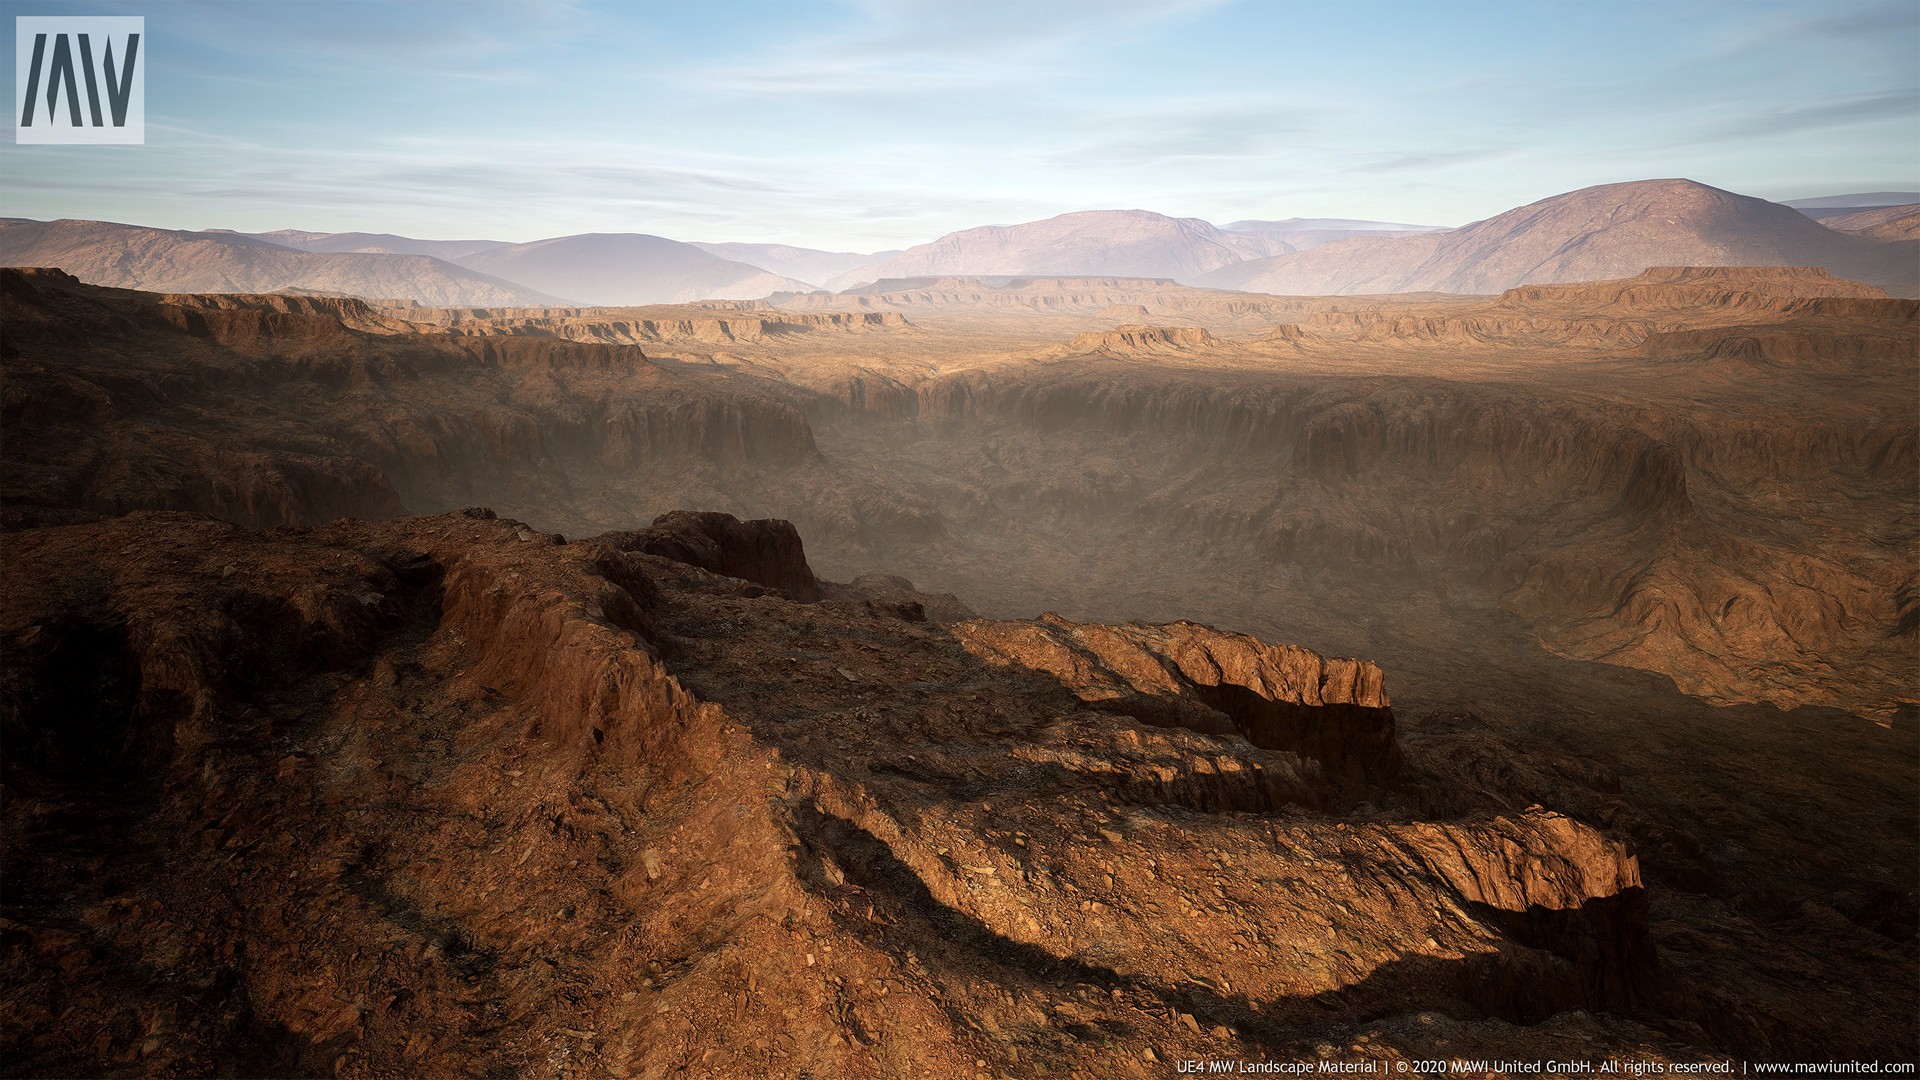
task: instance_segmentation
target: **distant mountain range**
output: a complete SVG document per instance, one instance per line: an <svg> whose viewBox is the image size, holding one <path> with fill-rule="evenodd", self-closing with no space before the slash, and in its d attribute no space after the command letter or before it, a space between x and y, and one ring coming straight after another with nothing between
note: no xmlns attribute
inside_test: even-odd
<svg viewBox="0 0 1920 1080"><path fill-rule="evenodd" d="M296 291L343 294L378 299L408 299L435 306L546 306L561 302L556 296L420 253L311 251L226 231L195 232L157 229L99 221L0 219L0 265L58 267L91 284L167 293L263 293Z"/></svg>
<svg viewBox="0 0 1920 1080"><path fill-rule="evenodd" d="M831 289L886 278L999 275L1168 277L1183 281L1226 265L1293 251L1293 246L1258 234L1229 232L1198 219L1169 217L1139 209L1068 213L1040 221L1007 226L988 226L951 233L930 243L912 247L876 265L861 268L826 282Z"/></svg>
<svg viewBox="0 0 1920 1080"><path fill-rule="evenodd" d="M1520 285L1626 278L1654 265L1808 265L1907 296L1920 289L1920 260L1913 245L1839 233L1791 208L1680 178L1597 186L1545 199L1456 229L1389 238L1350 239L1279 257L1237 263L1192 279L1194 285L1279 294L1312 295L1419 292L1494 293Z"/></svg>
<svg viewBox="0 0 1920 1080"><path fill-rule="evenodd" d="M418 254L446 260L454 260L494 248L510 246L509 242L486 240L435 240L417 239L390 234L353 232L328 234L290 230L245 235L280 245L315 252L394 254Z"/></svg>
<svg viewBox="0 0 1920 1080"><path fill-rule="evenodd" d="M729 260L689 244L647 234L627 233L590 233L491 248L458 259L462 266L524 283L539 290L570 298L582 304L611 306L685 302L702 299L757 299L777 291L807 291L812 285L746 263Z"/></svg>
<svg viewBox="0 0 1920 1080"><path fill-rule="evenodd" d="M1827 219L1895 206L1920 204L1920 192L1906 191L1882 191L1876 192L1857 193L1782 201L1782 205L1790 206L1810 217L1825 222Z"/></svg>
<svg viewBox="0 0 1920 1080"><path fill-rule="evenodd" d="M1303 218L1235 221L1225 226L1138 210L1084 211L1031 222L966 229L908 249L873 253L828 251L777 244L683 242L643 233L591 233L520 243L491 240L432 240L377 233L177 231L95 221L0 219L0 264L58 266L94 284L177 292L325 292L444 306L623 306L849 289L881 279L1022 276L1163 278L1200 286L1285 294L1435 292L1490 293L1519 285L1628 277L1655 265L1808 265L1905 295L1920 293L1920 193L1862 192L1774 204L1679 178L1597 186L1558 195L1459 228L1351 219Z"/></svg>
<svg viewBox="0 0 1920 1080"><path fill-rule="evenodd" d="M774 291L813 289L812 282L858 265L879 258L768 245L692 245L646 234L583 234L518 244L488 240L422 240L388 234L356 233L331 234L283 230L251 235L255 238L308 251L427 255L457 263L469 269L521 282L545 294L563 297L573 304L618 306L684 302L703 299L756 299ZM812 271L803 280L786 276L788 265ZM751 262L726 253L731 248L754 257ZM769 272L769 264L783 267Z"/></svg>
<svg viewBox="0 0 1920 1080"><path fill-rule="evenodd" d="M902 253L894 250L868 254L823 251L784 245L741 243L695 243L691 245L721 258L752 265L799 281L821 284L883 262Z"/></svg>
<svg viewBox="0 0 1920 1080"><path fill-rule="evenodd" d="M1822 224L1831 229L1884 241L1920 240L1920 200L1910 204L1889 206L1819 219Z"/></svg>

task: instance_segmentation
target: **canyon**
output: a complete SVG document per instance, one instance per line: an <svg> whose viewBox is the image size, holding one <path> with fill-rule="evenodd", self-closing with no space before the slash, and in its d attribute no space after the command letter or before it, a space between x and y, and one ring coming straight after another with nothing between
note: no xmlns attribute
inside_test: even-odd
<svg viewBox="0 0 1920 1080"><path fill-rule="evenodd" d="M4 708L7 796L9 1057L35 1072L378 1074L402 1061L433 1072L991 1074L1163 1075L1174 1059L1568 1057L1696 1060L1911 1056L1920 783L1914 763L1920 303L1815 266L1662 266L1450 295L1261 295L1116 274L966 274L908 262L853 289L633 308L106 288L52 267L0 270ZM1359 244L1431 244L1452 232L1323 242L1284 261Z"/></svg>

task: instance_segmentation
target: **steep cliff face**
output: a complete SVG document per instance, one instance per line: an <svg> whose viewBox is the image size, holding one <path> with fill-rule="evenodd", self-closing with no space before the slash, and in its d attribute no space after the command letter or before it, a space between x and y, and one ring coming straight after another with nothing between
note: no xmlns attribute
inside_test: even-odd
<svg viewBox="0 0 1920 1080"><path fill-rule="evenodd" d="M950 538L1021 527L1040 548L1127 543L1149 535L1158 551L1201 550L1216 569L1274 567L1415 585L1429 581L1526 615L1550 649L1661 672L1712 700L1839 704L1886 719L1906 700L1889 646L1900 616L1894 596L1909 580L1898 513L1917 445L1911 417L1892 406L1917 354L1911 302L1859 297L1772 299L1746 281L1738 298L1700 318L1783 319L1638 335L1628 322L1592 315L1661 366L1599 352L1547 388L1512 379L1314 375L1219 364L1190 372L1164 365L1146 376L1129 359L1092 357L983 369L910 383L866 375L849 381L821 423L862 416L872 435L833 434L833 455L884 441L900 475L926 493ZM1755 494L1840 529L1826 492L1843 490L1868 541L1836 559L1809 551L1803 528L1749 513ZM1393 333L1397 347L1454 355L1449 339ZM1673 275L1685 288L1723 289L1724 275ZM1678 303L1646 284L1631 287L1641 307ZM1340 346L1325 338L1297 346L1308 361ZM1636 402L1617 389L1639 380L1654 396ZM1143 553L1125 572L1150 576L1154 556ZM1771 394L1809 403L1791 412L1765 402ZM1860 400L1859 380L1885 384L1885 393ZM1833 304L1850 314L1807 314Z"/></svg>
<svg viewBox="0 0 1920 1080"><path fill-rule="evenodd" d="M939 276L883 279L840 293L811 293L772 298L780 308L794 311L867 310L875 311L977 309L1045 313L1100 313L1116 307L1160 315L1212 309L1228 315L1270 316L1303 308L1298 299L1246 295L1224 291L1189 288L1164 277L1008 276L979 277Z"/></svg>
<svg viewBox="0 0 1920 1080"><path fill-rule="evenodd" d="M1224 539L1291 505L1337 512L1344 503L1380 512L1370 522L1406 521L1420 511L1455 501L1454 514L1423 528L1403 528L1410 551L1443 552L1501 513L1537 514L1547 500L1638 520L1681 512L1687 506L1686 478L1674 448L1636 424L1630 414L1596 405L1543 404L1510 390L1433 382L1378 385L1164 373L1149 382L1100 360L1033 373L961 375L916 386L912 407L888 401L888 415L908 414L939 424L953 444L969 439L973 429L1011 423L1055 442L1058 472L1085 479L1082 468L1097 462L1125 462L1110 474L1119 485L1105 505L1076 508L1177 516L1210 540ZM1047 483L1039 460L1021 461L1023 487L1045 511L1076 509L1068 504L1046 505L1047 492L1068 490ZM1210 461L1226 467L1200 484L1175 491L1166 482ZM1204 495L1240 490L1255 500L1209 510ZM1363 553L1296 549L1290 555L1348 560ZM1405 501L1440 482L1445 489Z"/></svg>
<svg viewBox="0 0 1920 1080"><path fill-rule="evenodd" d="M168 324L196 336L209 337L229 345L269 339L326 336L340 328L381 332L406 332L413 328L404 320L387 315L389 308L352 297L305 296L267 293L263 294L168 294L157 297L156 315Z"/></svg>
<svg viewBox="0 0 1920 1080"><path fill-rule="evenodd" d="M1541 303L1572 304L1616 310L1653 310L1681 313L1695 319L1716 309L1735 308L1743 314L1792 314L1834 299L1885 299L1887 294L1875 286L1836 276L1821 266L1651 266L1633 277L1566 284L1536 284L1507 289L1500 297L1501 306L1518 309ZM1876 310L1864 304L1851 310Z"/></svg>
<svg viewBox="0 0 1920 1080"><path fill-rule="evenodd" d="M410 526L259 540L224 524L169 514L126 518L85 530L22 535L13 552L44 572L7 594L7 635L44 644L8 653L7 722L51 744L88 736L47 707L77 649L71 632L44 622L48 610L74 611L106 628L79 662L121 674L96 726L129 736L111 774L65 758L8 757L9 781L74 814L74 835L9 799L8 891L28 909L72 901L98 914L76 934L32 914L9 935L10 998L38 1022L8 1032L9 1054L49 1071L217 1071L285 1075L411 1068L453 1072L493 1071L595 1019L566 986L590 970L591 998L631 1013L639 1046L670 1038L663 1010L627 1008L620 994L657 996L706 935L763 924L798 898L767 815L712 817L762 778L766 757L747 752L718 710L682 691L635 629L645 618L632 594L603 575L628 572L608 548L528 543L510 522L456 516ZM717 909L689 878L710 857L740 884ZM162 955L177 978L113 991L116 978ZM101 1023L79 1028L45 1009L84 999ZM540 1019L537 1029L500 1039L490 1014ZM92 876L76 876L58 853L86 843ZM708 807L662 819L648 813L689 799ZM108 806L84 796L103 783L122 794ZM610 1057L638 1053L610 1040Z"/></svg>
<svg viewBox="0 0 1920 1080"><path fill-rule="evenodd" d="M1081 333L1063 349L1065 355L1081 355L1098 352L1124 355L1157 352L1176 352L1189 349L1203 349L1217 344L1213 336L1203 328L1128 324L1112 330Z"/></svg>
<svg viewBox="0 0 1920 1080"><path fill-rule="evenodd" d="M228 417L202 403L221 386L247 382L257 375L192 362L195 341L168 320L186 317L180 309L138 294L89 289L60 271L0 271L0 298L5 315L0 336L0 422L9 432L3 516L8 523L55 522L140 509L191 509L267 526L344 516L388 516L402 511L400 496L383 470L321 431L295 424L262 439L259 422L246 412ZM347 334L339 316L366 310L354 300L274 298L279 310L251 310L251 339L267 324L310 330L316 340L337 343ZM171 338L176 348L155 355L144 346ZM221 433L237 426L244 432L238 439Z"/></svg>
<svg viewBox="0 0 1920 1080"><path fill-rule="evenodd" d="M1321 764L1330 772L1381 782L1391 781L1399 767L1392 715L1379 668L1363 661L1326 659L1301 648L1268 646L1250 637L1189 623L1155 627L1080 626L1050 614L1025 623L968 622L955 626L955 635L974 655L1051 674L1090 705L1147 721L1216 734L1235 734L1265 749L1288 751Z"/></svg>
<svg viewBox="0 0 1920 1080"><path fill-rule="evenodd" d="M1464 1034L1499 1047L1556 1032L1591 1050L1701 1054L1651 1030L1660 988L1632 855L1590 828L1546 812L1429 823L1249 803L1255 790L1313 794L1323 783L1305 760L1248 743L1074 707L1075 691L1038 670L982 664L943 630L836 600L800 605L745 582L599 540L564 544L481 510L462 514L257 534L188 514L152 514L7 536L10 575L0 596L8 757L6 998L9 1058L34 1071L317 1073L487 1072L558 1054L589 1068L660 1077L691 1067L880 1074L898 1067L1131 1068L1154 1054L1309 1054L1322 1039L1410 1059ZM1178 627L1097 629L1226 661L1222 670L1380 701L1377 670L1342 680L1309 653ZM78 672L106 676L86 713L65 710ZM170 977L127 984L123 973L164 959ZM732 529L780 534L777 522L732 523ZM1569 1007L1613 1012L1568 1022ZM694 515L668 527L725 525Z"/></svg>
<svg viewBox="0 0 1920 1080"><path fill-rule="evenodd" d="M1785 366L1812 368L1843 376L1861 370L1899 371L1909 366L1920 347L1919 303L1904 301L1889 301L1902 306L1900 319L1867 321L1818 315L1765 325L1743 325L1708 329L1676 330L1650 334L1639 344L1639 354L1650 359L1687 361L1748 370Z"/></svg>
<svg viewBox="0 0 1920 1080"><path fill-rule="evenodd" d="M526 337L466 337L416 332L358 301L320 298L165 297L87 290L68 279L6 272L6 417L39 433L8 462L9 520L58 520L61 513L117 513L139 507L196 509L250 524L286 524L462 505L482 496L536 506L591 504L597 490L677 489L721 497L747 473L800 467L818 454L805 416L765 387L658 368L638 347Z"/></svg>
<svg viewBox="0 0 1920 1080"><path fill-rule="evenodd" d="M893 311L776 313L747 315L717 315L695 308L642 308L555 308L518 311L511 309L410 309L394 313L418 325L437 327L457 336L558 336L569 340L618 344L643 344L663 342L721 344L761 342L784 335L827 332L849 333L876 330L898 331L908 325L904 317Z"/></svg>

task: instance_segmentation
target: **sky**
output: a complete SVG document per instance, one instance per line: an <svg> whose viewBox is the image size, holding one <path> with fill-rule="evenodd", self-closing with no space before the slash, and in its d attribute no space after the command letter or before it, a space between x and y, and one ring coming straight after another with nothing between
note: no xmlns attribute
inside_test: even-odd
<svg viewBox="0 0 1920 1080"><path fill-rule="evenodd" d="M923 243L951 230L1090 209L1135 208L1212 220L1345 217L1454 226L1589 184L1678 176L1771 200L1920 187L1920 2L1700 0L1525 2L1206 0L1000 0L708 3L479 2L154 3L3 3L5 86L15 85L15 15L144 15L147 33L147 140L144 146L0 146L0 216L96 218L169 228L394 232L415 237L526 240L595 230L868 251Z"/></svg>

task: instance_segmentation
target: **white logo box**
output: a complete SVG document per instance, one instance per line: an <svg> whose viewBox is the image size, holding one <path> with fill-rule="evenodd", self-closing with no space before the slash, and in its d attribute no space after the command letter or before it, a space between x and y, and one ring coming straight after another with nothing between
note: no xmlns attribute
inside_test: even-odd
<svg viewBox="0 0 1920 1080"><path fill-rule="evenodd" d="M18 16L16 20L16 81L15 114L17 144L142 144L145 140L147 42L143 16Z"/></svg>

